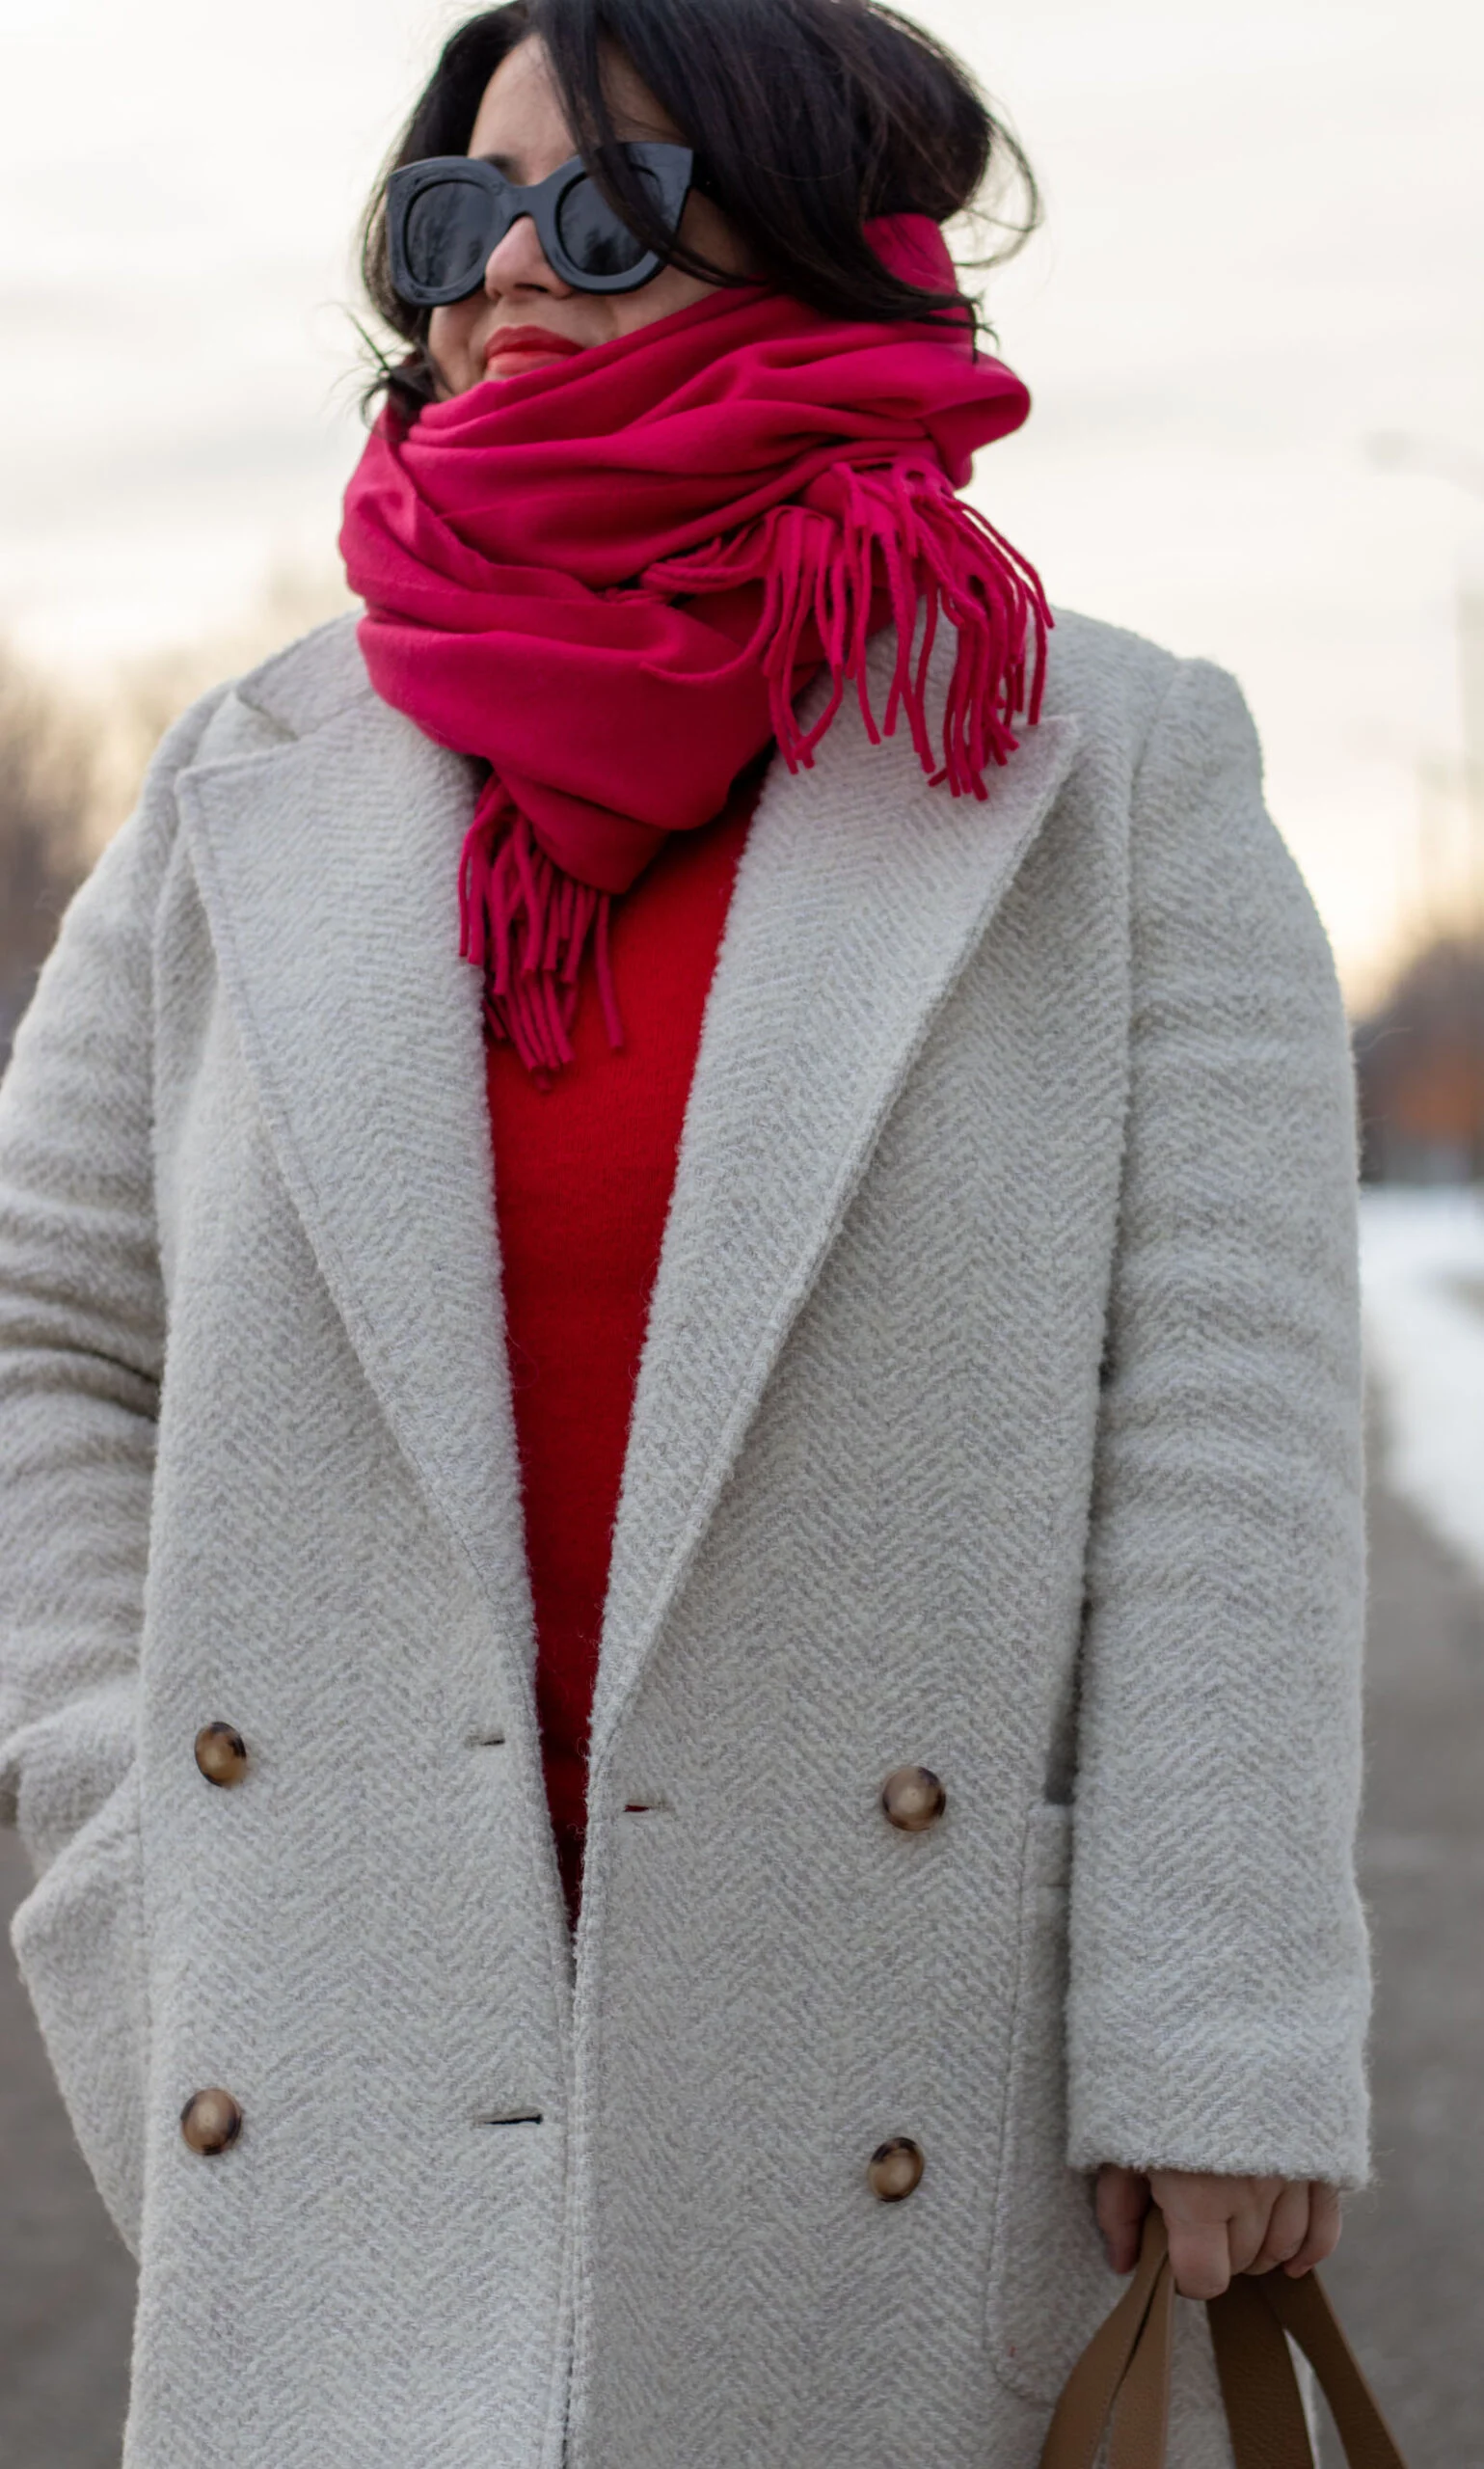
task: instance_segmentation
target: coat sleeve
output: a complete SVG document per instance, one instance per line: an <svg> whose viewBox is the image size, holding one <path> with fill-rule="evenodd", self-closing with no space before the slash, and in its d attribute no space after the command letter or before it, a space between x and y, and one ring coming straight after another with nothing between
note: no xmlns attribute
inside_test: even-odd
<svg viewBox="0 0 1484 2469"><path fill-rule="evenodd" d="M153 922L175 823L174 778L203 725L210 705L197 707L161 749L141 801L70 907L0 1086L0 1819L18 1825L40 1882L15 1916L13 1942L81 2141L121 2229L131 2241L136 2223L146 2026L134 1750L137 1670L165 1324L152 1176Z"/></svg>
<svg viewBox="0 0 1484 2469"><path fill-rule="evenodd" d="M1363 1554L1354 1098L1345 1024L1327 943L1299 876L1263 808L1258 745L1238 690L1222 672L1192 663L1178 671L1149 740L1134 796L1131 1076L1092 1531L1079 1720L1068 2010L1069 2158L1079 2168L1105 2162L1361 2182L1366 2173L1367 1949L1352 1862L1359 1787Z"/></svg>

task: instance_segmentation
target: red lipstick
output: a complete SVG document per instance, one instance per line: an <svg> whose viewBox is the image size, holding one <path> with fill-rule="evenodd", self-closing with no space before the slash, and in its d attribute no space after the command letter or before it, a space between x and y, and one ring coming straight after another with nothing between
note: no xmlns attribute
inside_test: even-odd
<svg viewBox="0 0 1484 2469"><path fill-rule="evenodd" d="M488 339L483 352L486 370L491 376L512 376L576 355L585 347L570 338L537 325L499 325Z"/></svg>

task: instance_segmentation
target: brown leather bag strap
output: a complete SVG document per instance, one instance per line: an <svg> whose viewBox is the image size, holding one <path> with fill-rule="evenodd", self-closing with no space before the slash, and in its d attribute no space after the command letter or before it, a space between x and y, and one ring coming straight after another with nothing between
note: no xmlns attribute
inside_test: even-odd
<svg viewBox="0 0 1484 2469"><path fill-rule="evenodd" d="M1072 2370L1056 2407L1041 2454L1040 2469L1092 2469L1160 2282L1171 2282L1163 2219L1152 2209L1146 2221L1141 2257L1129 2286L1094 2334ZM1150 2469L1161 2469L1157 2459Z"/></svg>
<svg viewBox="0 0 1484 2469"><path fill-rule="evenodd" d="M1146 2469L1146 2464L1164 2462L1168 2429L1174 2336L1174 2284L1167 2260L1156 2278L1147 2313L1114 2406L1106 2469Z"/></svg>
<svg viewBox="0 0 1484 2469"><path fill-rule="evenodd" d="M1342 2331L1316 2271L1294 2280L1280 2271L1252 2282L1282 2327L1296 2341L1312 2367L1330 2407L1350 2469L1406 2469L1401 2454Z"/></svg>
<svg viewBox="0 0 1484 2469"><path fill-rule="evenodd" d="M1260 2280L1238 2276L1222 2298L1207 2303L1207 2315L1236 2469L1313 2469L1313 2457L1304 2405L1288 2344L1278 2318L1266 2300Z"/></svg>
<svg viewBox="0 0 1484 2469"><path fill-rule="evenodd" d="M1295 2280L1281 2272L1239 2278L1207 2310L1236 2469L1314 2469L1309 2430L1285 2333L1291 2336L1309 2360L1333 2414L1350 2469L1405 2469L1405 2465L1314 2271ZM1093 2469L1101 2442L1112 2425L1107 2469L1164 2469L1173 2342L1174 2291L1164 2221L1153 2206L1146 2218L1140 2261L1129 2286L1077 2360L1057 2404L1040 2455L1040 2469Z"/></svg>

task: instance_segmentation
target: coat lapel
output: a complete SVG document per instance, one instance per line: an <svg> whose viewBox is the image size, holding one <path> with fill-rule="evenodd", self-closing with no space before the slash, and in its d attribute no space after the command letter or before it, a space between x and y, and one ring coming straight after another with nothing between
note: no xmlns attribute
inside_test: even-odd
<svg viewBox="0 0 1484 2469"><path fill-rule="evenodd" d="M523 1674L529 1668L530 1611L503 1338L476 973L458 958L454 892L460 839L472 804L469 770L370 693L352 645L358 690L294 738L253 755L200 765L181 777L180 798L221 975L282 1170L359 1359L398 1442L432 1494L493 1604L501 1647ZM292 702L303 691L291 666L256 703L282 724L304 724Z"/></svg>
<svg viewBox="0 0 1484 2469"><path fill-rule="evenodd" d="M592 1738L593 1760L601 1756L691 1560L785 1337L842 1220L887 1111L949 990L992 916L1067 772L1079 731L1073 719L1046 719L992 781L988 801L954 800L928 786L905 734L874 746L848 711L824 740L814 771L771 783L760 806L742 862L704 1028L635 1399L611 1568Z"/></svg>

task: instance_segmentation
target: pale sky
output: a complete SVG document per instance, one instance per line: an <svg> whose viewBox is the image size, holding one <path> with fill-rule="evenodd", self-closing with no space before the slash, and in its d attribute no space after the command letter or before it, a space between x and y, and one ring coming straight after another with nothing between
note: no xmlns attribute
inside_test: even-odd
<svg viewBox="0 0 1484 2469"><path fill-rule="evenodd" d="M1435 475L1378 469L1365 440L1399 431L1484 459L1484 15L1472 0L929 0L916 13L960 49L1017 124L1044 181L1048 231L988 294L1004 354L1031 382L1037 404L1028 430L982 455L973 495L1040 568L1054 598L1232 667L1252 700L1267 750L1271 804L1316 894L1354 996L1365 997L1424 892L1424 848L1435 885L1462 863L1462 804L1446 784L1462 746L1454 604L1460 580L1484 581L1484 500ZM459 9L442 0L262 0L239 9L171 0L0 0L0 629L35 659L91 681L129 656L229 629L278 570L331 574L339 493L359 445L350 232L378 163ZM1443 766L1428 836L1419 831L1418 768Z"/></svg>

